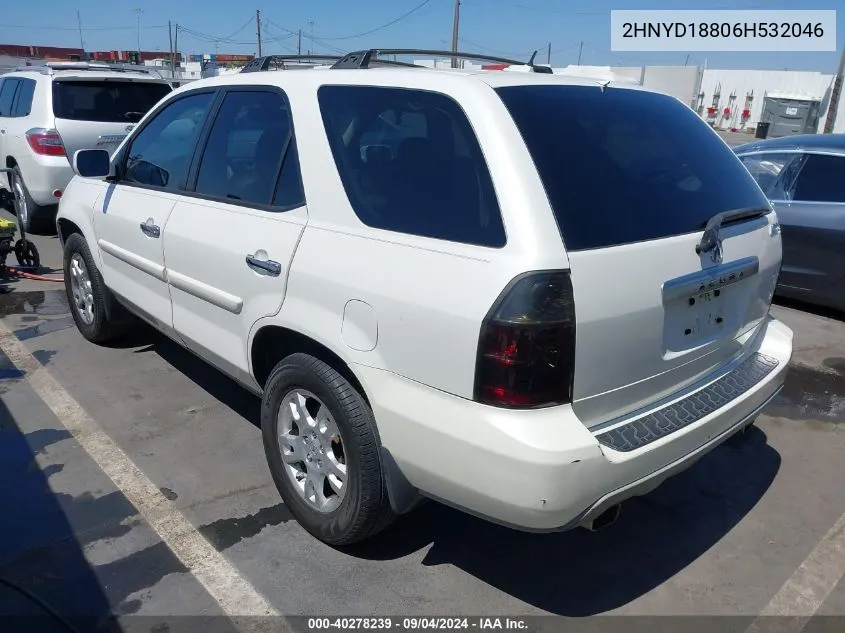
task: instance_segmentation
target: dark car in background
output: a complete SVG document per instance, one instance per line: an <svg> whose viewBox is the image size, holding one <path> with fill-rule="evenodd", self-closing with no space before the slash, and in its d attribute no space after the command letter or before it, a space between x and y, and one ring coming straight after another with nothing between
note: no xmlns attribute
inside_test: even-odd
<svg viewBox="0 0 845 633"><path fill-rule="evenodd" d="M782 230L783 264L777 288L778 295L845 311L845 134L801 135L754 142L733 148L736 153L771 201L777 213Z"/></svg>

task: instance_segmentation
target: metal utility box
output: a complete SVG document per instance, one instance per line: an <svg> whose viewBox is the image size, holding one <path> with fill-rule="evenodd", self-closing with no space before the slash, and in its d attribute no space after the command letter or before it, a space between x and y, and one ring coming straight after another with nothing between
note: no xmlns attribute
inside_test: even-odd
<svg viewBox="0 0 845 633"><path fill-rule="evenodd" d="M801 134L812 134L817 132L820 115L820 100L807 95L783 93L767 93L764 98L763 108L760 119L761 123L769 123L768 138L773 138Z"/></svg>

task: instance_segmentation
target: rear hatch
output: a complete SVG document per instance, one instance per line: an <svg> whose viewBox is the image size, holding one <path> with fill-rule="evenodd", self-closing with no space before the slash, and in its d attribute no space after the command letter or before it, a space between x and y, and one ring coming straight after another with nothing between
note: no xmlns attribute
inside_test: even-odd
<svg viewBox="0 0 845 633"><path fill-rule="evenodd" d="M75 74L68 76L57 75L54 79L52 89L53 112L55 119L55 127L62 139L67 155L70 159L76 151L82 149L103 149L112 152L140 119L163 97L172 90L166 83L145 78L118 77L88 77Z"/></svg>
<svg viewBox="0 0 845 633"><path fill-rule="evenodd" d="M692 110L673 97L634 89L560 85L525 85L497 89L523 136L545 188L569 257L577 324L572 408L587 426L595 426L651 405L716 372L741 355L768 312L780 265L781 245L768 201L732 151ZM707 223L717 213L746 210L740 218L727 217L702 253L697 252Z"/></svg>

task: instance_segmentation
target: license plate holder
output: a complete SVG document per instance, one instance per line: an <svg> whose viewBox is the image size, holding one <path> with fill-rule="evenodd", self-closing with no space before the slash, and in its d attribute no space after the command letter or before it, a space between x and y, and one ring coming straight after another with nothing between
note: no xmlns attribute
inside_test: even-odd
<svg viewBox="0 0 845 633"><path fill-rule="evenodd" d="M711 290L697 293L689 298L687 312L682 324L684 337L688 340L696 340L709 337L724 329L725 319L724 311L725 303L724 290Z"/></svg>

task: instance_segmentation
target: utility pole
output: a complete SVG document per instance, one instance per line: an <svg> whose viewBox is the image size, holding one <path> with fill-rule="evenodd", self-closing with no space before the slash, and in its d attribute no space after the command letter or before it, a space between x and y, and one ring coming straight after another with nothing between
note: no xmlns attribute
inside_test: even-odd
<svg viewBox="0 0 845 633"><path fill-rule="evenodd" d="M582 53L583 47L583 41L581 41L580 44L579 49L578 60L577 65L580 66L581 64Z"/></svg>
<svg viewBox="0 0 845 633"><path fill-rule="evenodd" d="M175 77L174 52L174 44L173 39L172 26L171 21L168 21L169 45L170 54L171 74L171 78Z"/></svg>
<svg viewBox="0 0 845 633"><path fill-rule="evenodd" d="M174 56L179 56L178 47L178 39L179 27L178 23L175 24L174 43L173 47L174 51ZM177 80L181 74L181 68L176 76ZM174 64L178 67L179 62L174 60Z"/></svg>
<svg viewBox="0 0 845 633"><path fill-rule="evenodd" d="M80 12L78 11L76 12L80 41L80 48L84 51L85 46L84 45L82 29L81 22Z"/></svg>
<svg viewBox="0 0 845 633"><path fill-rule="evenodd" d="M551 43L548 44L547 53L547 63L550 67L551 65Z"/></svg>
<svg viewBox="0 0 845 633"><path fill-rule="evenodd" d="M310 55L314 52L314 48L313 48L315 44L314 39L314 20L309 20L308 22L310 33L310 43L307 54Z"/></svg>
<svg viewBox="0 0 845 633"><path fill-rule="evenodd" d="M141 16L144 11L144 8L135 8L134 11L137 16L137 42L138 60L140 63L141 42L140 44L141 20Z"/></svg>
<svg viewBox="0 0 845 633"><path fill-rule="evenodd" d="M459 22L460 14L460 0L455 0L453 24L452 45L452 51L453 55L451 61L451 68L458 68L458 62L457 58L458 46Z"/></svg>
<svg viewBox="0 0 845 633"><path fill-rule="evenodd" d="M833 133L843 87L843 74L845 74L845 46L843 49L836 75L833 82L824 130L825 134Z"/></svg>
<svg viewBox="0 0 845 633"><path fill-rule="evenodd" d="M297 54L301 56L301 29L302 28L298 29L297 40Z"/></svg>
<svg viewBox="0 0 845 633"><path fill-rule="evenodd" d="M257 37L257 41L258 57L262 57L262 44L261 35L260 14L260 10L256 10L256 21Z"/></svg>

